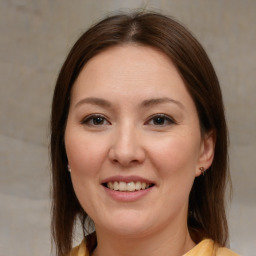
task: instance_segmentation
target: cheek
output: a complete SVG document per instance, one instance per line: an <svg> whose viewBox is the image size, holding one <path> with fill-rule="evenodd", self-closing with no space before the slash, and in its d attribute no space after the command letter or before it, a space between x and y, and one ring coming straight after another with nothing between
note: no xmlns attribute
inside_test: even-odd
<svg viewBox="0 0 256 256"><path fill-rule="evenodd" d="M161 171L162 175L166 176L170 176L172 175L176 177L190 173L194 175L199 153L199 144L200 142L199 136L181 136L175 135L177 136L168 136L160 140L153 142L154 146L151 147L150 153L153 162L157 169Z"/></svg>
<svg viewBox="0 0 256 256"><path fill-rule="evenodd" d="M166 208L166 212L178 211L188 203L189 196L195 177L195 172L197 165L198 149L199 151L198 141L190 138L184 137L170 137L171 138L167 138L160 143L155 143L155 147L152 147L151 156L152 163L154 164L157 174L160 179L160 188L163 195L166 195L164 202L164 207Z"/></svg>
<svg viewBox="0 0 256 256"><path fill-rule="evenodd" d="M100 144L100 140L95 139L91 136L85 136L85 134L80 134L76 131L72 132L66 133L65 139L65 143L68 160L71 167L71 177L74 190L77 197L80 203L86 212L90 215L95 211L94 207L96 199L99 195L97 195L98 191L94 189L99 185L99 177L102 164L106 154L106 147Z"/></svg>
<svg viewBox="0 0 256 256"><path fill-rule="evenodd" d="M106 154L106 148L100 144L100 140L95 140L89 136L80 136L76 133L69 133L65 138L65 143L67 155L69 163L72 168L72 174L80 176L90 176L95 175L95 172L100 169L99 167L102 163Z"/></svg>

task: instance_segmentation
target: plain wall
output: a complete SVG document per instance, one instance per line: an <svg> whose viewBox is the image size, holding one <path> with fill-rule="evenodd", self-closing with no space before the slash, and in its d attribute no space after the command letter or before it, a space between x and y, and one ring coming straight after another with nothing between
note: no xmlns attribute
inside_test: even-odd
<svg viewBox="0 0 256 256"><path fill-rule="evenodd" d="M176 18L194 33L208 53L216 69L222 87L230 133L230 162L234 193L229 216L231 236L230 243L232 249L245 256L256 256L256 171L253 165L256 155L256 88L255 83L256 63L256 0L161 0L157 1L127 0L72 0L0 0L0 166L0 256L50 255L50 208L49 183L50 177L48 153L49 130L48 132L51 101L54 86L58 72L71 46L82 32L101 17L118 10L125 10L136 8L145 8L149 10L159 10Z"/></svg>

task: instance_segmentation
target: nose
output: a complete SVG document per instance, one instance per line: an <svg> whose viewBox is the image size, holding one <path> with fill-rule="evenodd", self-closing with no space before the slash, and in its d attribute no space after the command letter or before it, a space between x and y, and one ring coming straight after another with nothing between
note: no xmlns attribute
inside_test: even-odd
<svg viewBox="0 0 256 256"><path fill-rule="evenodd" d="M130 124L126 124L128 125L124 125L118 129L116 129L113 135L113 138L112 145L109 151L109 157L112 162L120 164L123 167L129 167L144 162L146 155L144 147L143 149L142 137L139 133L135 127Z"/></svg>

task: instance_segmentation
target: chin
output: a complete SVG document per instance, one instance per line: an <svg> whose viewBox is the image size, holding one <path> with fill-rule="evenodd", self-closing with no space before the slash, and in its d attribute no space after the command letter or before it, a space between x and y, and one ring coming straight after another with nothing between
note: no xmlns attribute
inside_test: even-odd
<svg viewBox="0 0 256 256"><path fill-rule="evenodd" d="M111 232L116 235L125 237L136 238L145 236L149 231L148 227L136 226L128 224L127 225L115 226L114 225L111 229Z"/></svg>
<svg viewBox="0 0 256 256"><path fill-rule="evenodd" d="M138 237L145 236L149 231L151 226L153 226L149 224L152 223L145 215L143 216L135 215L137 214L127 212L125 215L121 215L117 216L114 214L109 218L109 222L105 220L104 225L104 229L105 229L114 234L121 236ZM96 228L97 230L97 226L96 224Z"/></svg>

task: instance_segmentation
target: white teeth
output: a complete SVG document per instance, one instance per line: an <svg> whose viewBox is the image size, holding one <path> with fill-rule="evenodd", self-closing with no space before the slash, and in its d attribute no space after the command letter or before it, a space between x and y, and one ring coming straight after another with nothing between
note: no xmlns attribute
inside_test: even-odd
<svg viewBox="0 0 256 256"><path fill-rule="evenodd" d="M114 184L111 182L109 182L108 185L110 189L114 190Z"/></svg>
<svg viewBox="0 0 256 256"><path fill-rule="evenodd" d="M128 183L127 183L126 187L128 191L135 191L135 186L134 182L130 182Z"/></svg>
<svg viewBox="0 0 256 256"><path fill-rule="evenodd" d="M119 190L122 191L126 191L126 187L127 187L125 182L120 182L119 185Z"/></svg>
<svg viewBox="0 0 256 256"><path fill-rule="evenodd" d="M146 189L150 187L150 184L148 184L144 182L136 181L138 182L131 182L125 183L127 182L121 182L115 181L113 182L109 182L107 183L107 187L112 190L121 191L127 191L132 192L140 190L142 190Z"/></svg>
<svg viewBox="0 0 256 256"><path fill-rule="evenodd" d="M115 181L114 184L114 190L119 190L119 185L117 181Z"/></svg>
<svg viewBox="0 0 256 256"><path fill-rule="evenodd" d="M141 182L136 182L136 186L135 184L136 190L141 190Z"/></svg>

